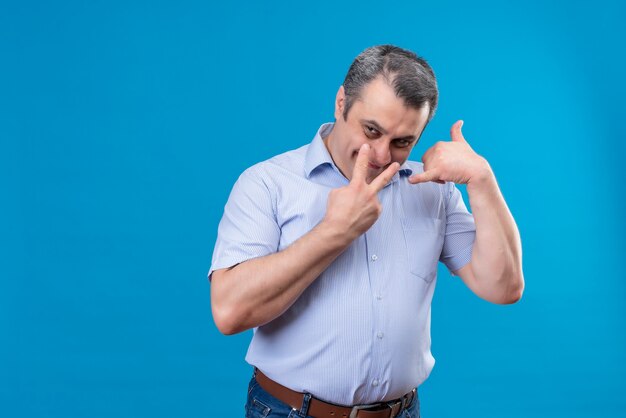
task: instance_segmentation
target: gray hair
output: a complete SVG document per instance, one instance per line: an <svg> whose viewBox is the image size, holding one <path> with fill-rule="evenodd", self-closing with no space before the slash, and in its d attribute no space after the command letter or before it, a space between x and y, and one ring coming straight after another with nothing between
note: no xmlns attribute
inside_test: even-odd
<svg viewBox="0 0 626 418"><path fill-rule="evenodd" d="M345 121L349 111L355 101L359 99L363 88L381 74L387 83L394 88L396 96L402 99L407 106L420 110L425 105L429 106L428 122L434 115L438 100L438 90L435 75L429 64L422 58L410 51L391 45L378 45L366 49L357 56L350 67L343 83L345 95L345 105L343 115Z"/></svg>

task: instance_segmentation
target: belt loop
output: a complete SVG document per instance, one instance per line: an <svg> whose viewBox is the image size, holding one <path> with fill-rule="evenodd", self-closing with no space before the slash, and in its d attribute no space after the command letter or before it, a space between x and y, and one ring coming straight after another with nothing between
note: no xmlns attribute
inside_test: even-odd
<svg viewBox="0 0 626 418"><path fill-rule="evenodd" d="M309 406L312 395L309 393L304 393L304 395L301 408L299 412L299 413L302 417L306 417L308 414Z"/></svg>

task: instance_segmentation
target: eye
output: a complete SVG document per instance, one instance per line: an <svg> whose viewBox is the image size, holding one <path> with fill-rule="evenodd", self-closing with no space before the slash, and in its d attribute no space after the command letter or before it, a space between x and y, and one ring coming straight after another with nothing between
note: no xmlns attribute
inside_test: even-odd
<svg viewBox="0 0 626 418"><path fill-rule="evenodd" d="M380 134L380 132L376 129L370 126L366 125L364 125L364 130L366 134L367 135L371 137L374 136L379 136Z"/></svg>
<svg viewBox="0 0 626 418"><path fill-rule="evenodd" d="M411 141L407 139L401 139L394 141L396 146L400 148L408 147L410 145Z"/></svg>

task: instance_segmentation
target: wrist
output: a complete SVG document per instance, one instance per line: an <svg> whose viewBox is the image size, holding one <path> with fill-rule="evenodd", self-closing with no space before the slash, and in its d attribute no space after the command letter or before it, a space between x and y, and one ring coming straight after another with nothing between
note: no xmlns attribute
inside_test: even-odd
<svg viewBox="0 0 626 418"><path fill-rule="evenodd" d="M325 218L314 228L326 245L333 247L342 248L349 246L356 237L352 237L350 233L338 222Z"/></svg>
<svg viewBox="0 0 626 418"><path fill-rule="evenodd" d="M467 184L468 193L472 190L481 190L488 189L492 187L496 184L495 176L487 160L480 156L481 163L477 165L477 167L472 174Z"/></svg>

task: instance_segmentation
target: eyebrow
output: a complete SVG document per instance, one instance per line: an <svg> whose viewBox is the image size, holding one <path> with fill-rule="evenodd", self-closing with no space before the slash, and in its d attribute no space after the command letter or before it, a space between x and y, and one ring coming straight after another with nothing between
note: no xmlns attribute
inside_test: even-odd
<svg viewBox="0 0 626 418"><path fill-rule="evenodd" d="M379 123L374 120L367 120L361 119L360 122L363 123L372 125L375 129L379 130L381 133L386 134L388 133L386 129L384 129ZM391 139L394 140L408 140L412 141L416 139L416 136L412 135Z"/></svg>

